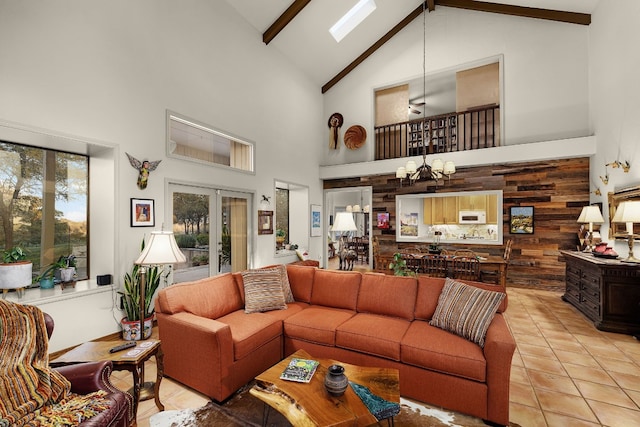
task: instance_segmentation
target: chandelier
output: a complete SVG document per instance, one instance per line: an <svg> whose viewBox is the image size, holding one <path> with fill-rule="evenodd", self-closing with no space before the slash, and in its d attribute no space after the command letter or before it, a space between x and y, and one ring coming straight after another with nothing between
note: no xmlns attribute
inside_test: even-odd
<svg viewBox="0 0 640 427"><path fill-rule="evenodd" d="M428 165L426 161L427 151L427 132L425 122L426 118L425 116L426 108L423 108L422 115L423 119L422 128L422 165L418 166L414 160L408 160L405 166L398 167L396 171L396 178L399 178L401 187L404 180L408 179L409 185L413 185L416 181L424 179L429 180L433 180L438 185L440 179L445 175L450 179L450 176L456 172L454 161L446 161L444 162L440 159L433 160L432 164ZM423 73L422 77L423 93L426 97L426 3L424 1L422 14L423 16L423 56L422 60Z"/></svg>
<svg viewBox="0 0 640 427"><path fill-rule="evenodd" d="M402 186L403 180L408 179L408 185L413 185L416 181L425 179L428 180L433 180L438 185L440 179L445 175L450 180L450 176L456 172L454 161L446 161L444 162L440 159L434 159L431 165L426 164L426 154L423 154L423 161L422 165L418 167L415 161L411 160L407 161L405 166L398 167L396 171L396 178L400 178L400 186Z"/></svg>

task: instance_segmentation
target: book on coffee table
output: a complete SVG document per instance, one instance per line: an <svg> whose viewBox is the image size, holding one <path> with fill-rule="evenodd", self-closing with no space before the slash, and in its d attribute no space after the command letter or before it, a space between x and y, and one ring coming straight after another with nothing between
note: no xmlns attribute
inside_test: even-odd
<svg viewBox="0 0 640 427"><path fill-rule="evenodd" d="M311 380L320 362L310 359L292 358L289 364L285 369L280 376L281 379L291 381L307 383Z"/></svg>

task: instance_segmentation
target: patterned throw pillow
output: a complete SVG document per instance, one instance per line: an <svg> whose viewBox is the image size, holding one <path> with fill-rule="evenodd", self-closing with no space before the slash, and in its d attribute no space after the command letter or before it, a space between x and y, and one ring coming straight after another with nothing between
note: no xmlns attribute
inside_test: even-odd
<svg viewBox="0 0 640 427"><path fill-rule="evenodd" d="M484 348L486 333L499 305L505 297L505 293L485 290L446 278L445 284L439 298L437 307L431 320L430 325L446 330L476 343Z"/></svg>
<svg viewBox="0 0 640 427"><path fill-rule="evenodd" d="M252 313L283 309L287 309L282 285L280 269L276 267L272 268L242 271L242 275L244 284L245 300L245 313Z"/></svg>
<svg viewBox="0 0 640 427"><path fill-rule="evenodd" d="M293 294L291 290L290 283L288 279L288 275L286 267L283 263L277 266L279 270L281 277L281 283L286 303L291 303L295 302Z"/></svg>

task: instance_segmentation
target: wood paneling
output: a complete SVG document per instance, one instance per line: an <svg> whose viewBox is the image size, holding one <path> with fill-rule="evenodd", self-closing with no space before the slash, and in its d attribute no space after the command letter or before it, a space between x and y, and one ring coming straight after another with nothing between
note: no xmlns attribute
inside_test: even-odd
<svg viewBox="0 0 640 427"><path fill-rule="evenodd" d="M504 240L513 239L513 246L507 281L507 286L565 289L565 266L560 255L560 250L575 250L578 241L577 232L579 225L576 221L583 206L589 204L589 158L576 158L524 163L504 164L465 168L460 166L450 180L441 181L437 187L433 181L418 182L412 186L399 187L395 174L377 175L324 181L324 189L372 186L372 215L381 212L390 212L391 230L373 229L373 236L378 236L381 253L391 254L412 243L400 243L395 240L396 219L395 196L399 194L469 191L503 190L503 213L502 217ZM510 206L534 206L535 231L533 235L510 234L508 225ZM474 244L472 245L444 245L450 249L471 248L481 254L501 256L503 250L502 246Z"/></svg>

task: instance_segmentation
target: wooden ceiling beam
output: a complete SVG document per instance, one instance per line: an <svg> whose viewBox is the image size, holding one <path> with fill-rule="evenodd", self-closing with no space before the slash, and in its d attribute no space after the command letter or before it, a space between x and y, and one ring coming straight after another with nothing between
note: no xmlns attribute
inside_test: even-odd
<svg viewBox="0 0 640 427"><path fill-rule="evenodd" d="M295 0L276 20L263 34L263 42L268 45L295 17L305 7L306 7L311 0Z"/></svg>
<svg viewBox="0 0 640 427"><path fill-rule="evenodd" d="M442 6L458 8L477 11L495 13L523 17L549 20L582 25L590 25L591 21L591 14L544 9L527 7L470 0L435 0L436 6Z"/></svg>
<svg viewBox="0 0 640 427"><path fill-rule="evenodd" d="M421 4L377 41L328 82L322 86L322 93L325 93L347 75L361 63L365 60L384 44L399 32L418 16L420 16L423 10L423 5Z"/></svg>

